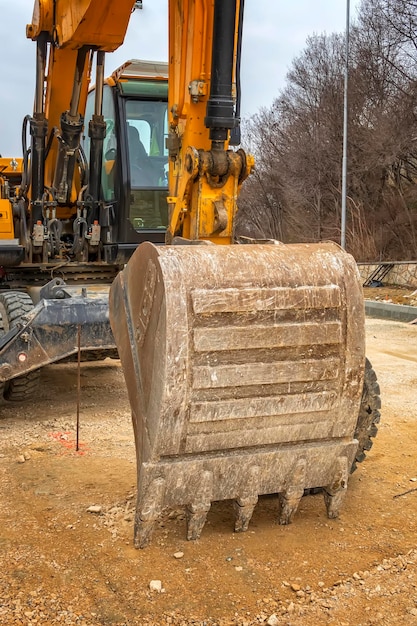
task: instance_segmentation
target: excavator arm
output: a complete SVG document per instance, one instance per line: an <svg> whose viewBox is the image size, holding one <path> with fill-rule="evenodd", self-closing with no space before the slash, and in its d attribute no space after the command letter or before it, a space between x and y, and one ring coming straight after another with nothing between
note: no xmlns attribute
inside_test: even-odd
<svg viewBox="0 0 417 626"><path fill-rule="evenodd" d="M135 525L135 547L146 547L159 514L167 506L186 506L188 539L199 538L212 500L234 500L235 531L247 530L259 494L279 493L279 523L290 523L305 489L323 487L328 517L338 516L358 445L355 435L364 378L364 311L359 275L354 260L335 244L269 245L234 245L234 223L240 186L253 167L253 158L229 146L239 120L236 96L244 0L169 0L169 222L166 247L142 243L113 283L110 294L110 320L124 371L131 406L136 445L138 485Z"/></svg>
<svg viewBox="0 0 417 626"><path fill-rule="evenodd" d="M169 7L170 62L169 67L169 133L168 142L171 165L169 179L169 224L167 236L168 244L178 235L190 240L209 241L220 244L232 244L234 233L234 221L240 187L254 165L253 158L242 150L234 151L228 149L231 132L239 127L240 119L236 114L238 74L243 16L243 1L211 2L194 3L188 0L180 3L170 0Z"/></svg>
<svg viewBox="0 0 417 626"><path fill-rule="evenodd" d="M23 132L23 159L0 159L0 394L7 399L19 401L29 398L36 388L40 367L82 351L85 355L116 354L108 317L108 286L125 259L117 260L118 227L129 213L128 201L122 206L119 193L117 209L104 202L101 183L104 138L106 134L106 123L103 114L104 53L113 51L122 43L134 5L133 0L120 0L117 4L111 0L35 0L32 21L27 27L27 36L36 42L36 83L33 114L25 118ZM96 68L94 111L84 131L87 95L94 55ZM119 144L123 144L125 125L121 119L117 128ZM85 155L80 140L85 132L88 136L89 152ZM107 261L103 260L105 243L115 254ZM106 92L117 93L118 86L116 78ZM65 276L72 285L67 286L61 276ZM82 326L81 341L76 338ZM30 147L27 140L28 128L30 132ZM94 282L94 293L88 292ZM58 269L60 277L53 277ZM56 341L56 331L61 339Z"/></svg>
<svg viewBox="0 0 417 626"><path fill-rule="evenodd" d="M112 0L80 0L73 2L66 0L36 0L31 24L27 25L27 36L37 42L36 86L34 112L29 121L31 140L30 161L31 167L27 169L27 189L31 218L29 247L31 260L38 259L46 262L52 251L46 246L52 228L61 228L62 220L74 218L76 212L75 232L78 228L85 237L87 250L73 250L74 255L82 261L98 248L100 237L99 227L100 215L100 181L102 162L102 149L106 128L102 112L102 91L104 76L104 53L114 51L122 44L134 4L133 0L121 0L115 4ZM84 124L84 114L93 58L96 52L96 99L95 110L88 129L91 147L89 155L84 155L80 145Z"/></svg>

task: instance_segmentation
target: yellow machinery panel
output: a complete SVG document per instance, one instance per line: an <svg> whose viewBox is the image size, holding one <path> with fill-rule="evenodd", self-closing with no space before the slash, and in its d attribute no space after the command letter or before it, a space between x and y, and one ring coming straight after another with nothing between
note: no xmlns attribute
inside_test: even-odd
<svg viewBox="0 0 417 626"><path fill-rule="evenodd" d="M12 210L10 202L8 199L0 199L0 239L14 239L14 231Z"/></svg>

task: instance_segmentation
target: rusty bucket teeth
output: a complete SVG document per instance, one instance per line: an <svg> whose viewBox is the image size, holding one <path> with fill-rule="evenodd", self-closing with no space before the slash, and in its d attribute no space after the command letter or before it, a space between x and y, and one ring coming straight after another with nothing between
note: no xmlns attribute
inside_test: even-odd
<svg viewBox="0 0 417 626"><path fill-rule="evenodd" d="M343 457L338 459L335 475L331 484L324 488L324 496L327 513L328 518L333 519L338 518L343 501L346 495L349 472L351 465L348 465L346 457Z"/></svg>
<svg viewBox="0 0 417 626"><path fill-rule="evenodd" d="M243 492L240 495L238 499L234 500L235 520L234 532L243 532L247 530L255 507L258 501L258 495L260 492L260 466L254 465L249 470Z"/></svg>
<svg viewBox="0 0 417 626"><path fill-rule="evenodd" d="M306 478L306 460L303 458L297 460L296 464L291 473L290 478L290 483L283 492L279 494L280 510L279 523L282 525L286 525L292 522L300 501L304 493Z"/></svg>
<svg viewBox="0 0 417 626"><path fill-rule="evenodd" d="M234 501L235 519L235 524L234 528L235 532L245 532L248 530L249 524L253 514L256 505L258 500L258 496L251 501L239 499Z"/></svg>
<svg viewBox="0 0 417 626"><path fill-rule="evenodd" d="M110 296L110 317L125 376L131 406L137 457L138 489L134 544L141 548L149 543L154 525L164 507L186 507L188 539L199 538L212 501L234 500L235 531L246 531L260 494L280 494L279 523L290 524L304 490L324 486L328 517L337 516L346 491L348 472L358 446L354 436L363 382L364 356L364 315L360 280L354 260L335 244L262 246L156 246L142 243L112 286Z"/></svg>

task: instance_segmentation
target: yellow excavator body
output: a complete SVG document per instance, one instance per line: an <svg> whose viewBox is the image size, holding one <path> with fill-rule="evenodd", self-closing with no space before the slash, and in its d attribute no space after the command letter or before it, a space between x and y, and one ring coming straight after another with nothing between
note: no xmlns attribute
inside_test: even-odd
<svg viewBox="0 0 417 626"><path fill-rule="evenodd" d="M8 199L0 198L0 239L10 240L14 238L14 229L12 211L10 203Z"/></svg>
<svg viewBox="0 0 417 626"><path fill-rule="evenodd" d="M10 184L20 185L22 169L22 159L0 157L0 240L6 240L13 241L15 237L15 233L12 206L10 202Z"/></svg>
<svg viewBox="0 0 417 626"><path fill-rule="evenodd" d="M138 486L134 545L146 547L161 510L167 506L186 506L188 539L199 538L212 500L234 500L236 532L247 530L259 494L279 493L279 523L288 524L292 519L305 489L323 487L328 517L339 513L358 448L357 432L365 438L368 421L358 427L365 368L363 304L359 276L354 260L334 243L285 245L278 242L241 244L234 229L240 188L254 167L254 158L238 146L243 0L169 0L169 47L168 118L155 119L169 155L168 225L165 245L141 244L110 288L110 319L125 376L132 411L137 457ZM86 262L93 258L100 262L104 245L111 242L114 214L120 217L119 229L126 226L120 202L110 206L102 197L103 143L110 129L103 114L104 54L121 45L134 0L37 0L27 36L37 41L37 72L34 113L30 120L31 146L31 181L26 180L17 217L22 221L28 209L32 218L26 239L30 262L44 263L61 242L57 221L73 218L74 243L68 253ZM84 167L80 145L93 53L97 52L94 112L89 123L90 153L89 168ZM121 155L119 170L131 158L123 129L120 152L108 151L114 170L117 153ZM131 119L138 124L152 119L146 106ZM131 173L126 193L143 191ZM137 154L137 174L143 173L146 158Z"/></svg>

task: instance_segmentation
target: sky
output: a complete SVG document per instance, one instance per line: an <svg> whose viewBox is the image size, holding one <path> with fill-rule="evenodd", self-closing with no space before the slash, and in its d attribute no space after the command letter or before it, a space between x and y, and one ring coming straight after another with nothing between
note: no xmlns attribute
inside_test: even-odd
<svg viewBox="0 0 417 626"><path fill-rule="evenodd" d="M301 53L304 48L307 37L313 34L344 32L346 23L346 0L246 0L244 22L241 79L242 87L242 116L248 117L254 114L262 107L269 107L285 84L285 78L293 59ZM32 113L35 81L35 66L36 44L25 37L26 24L31 22L34 0L2 0L2 7L0 27L0 57L2 61L2 82L0 92L0 153L6 157L21 156L21 128L24 116ZM106 76L130 58L152 59L162 61L167 61L167 0L143 0L143 9L133 12L123 46L113 53L106 55ZM361 0L350 0L350 14L353 19Z"/></svg>

